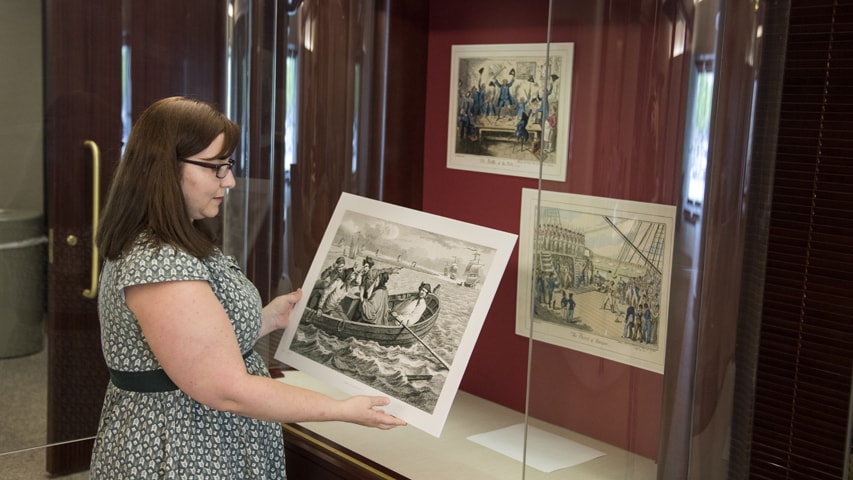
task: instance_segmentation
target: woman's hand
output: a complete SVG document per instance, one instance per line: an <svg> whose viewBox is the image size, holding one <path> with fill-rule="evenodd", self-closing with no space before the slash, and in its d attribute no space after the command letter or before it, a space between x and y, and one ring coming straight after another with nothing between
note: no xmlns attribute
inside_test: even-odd
<svg viewBox="0 0 853 480"><path fill-rule="evenodd" d="M264 308L262 313L263 323L262 330L260 336L263 336L275 330L286 328L290 323L292 312L295 306L302 298L302 288L296 289L296 291L276 297Z"/></svg>
<svg viewBox="0 0 853 480"><path fill-rule="evenodd" d="M341 413L343 421L349 422L363 426L387 430L400 426L406 426L407 422L384 412L384 410L375 408L387 405L391 402L387 397L358 395L342 400L343 409Z"/></svg>

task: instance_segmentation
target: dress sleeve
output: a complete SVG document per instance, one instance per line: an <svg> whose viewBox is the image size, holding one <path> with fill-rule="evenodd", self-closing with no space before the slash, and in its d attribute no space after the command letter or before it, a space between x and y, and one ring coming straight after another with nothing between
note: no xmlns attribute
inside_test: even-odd
<svg viewBox="0 0 853 480"><path fill-rule="evenodd" d="M169 246L155 247L138 247L131 250L121 263L121 267L116 278L116 287L121 288L134 285L172 281L203 280L209 281L210 273L203 261L185 252Z"/></svg>

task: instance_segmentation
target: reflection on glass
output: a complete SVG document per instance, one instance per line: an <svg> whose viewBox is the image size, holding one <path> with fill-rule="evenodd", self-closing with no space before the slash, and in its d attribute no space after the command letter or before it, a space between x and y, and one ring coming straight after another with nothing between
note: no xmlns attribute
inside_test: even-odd
<svg viewBox="0 0 853 480"><path fill-rule="evenodd" d="M692 100L693 106L692 115L688 123L687 166L687 201L698 205L704 202L705 176L707 161L714 77L712 60L701 61L697 62L697 70L695 74Z"/></svg>
<svg viewBox="0 0 853 480"><path fill-rule="evenodd" d="M222 214L223 224L223 248L226 253L235 257L245 271L247 265L248 249L245 224L248 218L248 198L249 190L246 186L246 178L252 174L246 162L249 139L247 135L249 122L249 99L250 69L245 67L251 64L250 51L250 12L251 2L236 2L231 0L227 10L225 59L226 73L226 102L225 113L233 121L242 127L242 141L233 155L240 168L240 175L235 175L236 185L228 193Z"/></svg>

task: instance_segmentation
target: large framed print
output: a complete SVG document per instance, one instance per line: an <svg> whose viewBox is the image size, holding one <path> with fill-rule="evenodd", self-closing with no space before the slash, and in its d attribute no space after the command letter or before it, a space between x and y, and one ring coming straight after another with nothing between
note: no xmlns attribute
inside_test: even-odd
<svg viewBox="0 0 853 480"><path fill-rule="evenodd" d="M274 358L329 383L348 394L385 395L392 401L384 410L433 435L439 436L496 290L516 241L517 235L344 193L340 198L305 280L302 300L295 306L291 324L285 331Z"/></svg>
<svg viewBox="0 0 853 480"><path fill-rule="evenodd" d="M452 45L448 117L447 168L533 178L541 177L546 180L565 181L568 150L574 43L528 44Z"/></svg>
<svg viewBox="0 0 853 480"><path fill-rule="evenodd" d="M545 342L584 352L658 373L663 373L667 330L675 211L673 206L554 192L523 189L520 227L516 333Z"/></svg>

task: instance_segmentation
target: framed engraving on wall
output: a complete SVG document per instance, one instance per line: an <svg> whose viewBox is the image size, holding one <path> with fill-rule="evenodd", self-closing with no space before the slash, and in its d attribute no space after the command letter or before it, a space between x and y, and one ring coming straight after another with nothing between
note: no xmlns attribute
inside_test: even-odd
<svg viewBox="0 0 853 480"><path fill-rule="evenodd" d="M565 182L568 150L574 43L529 44L452 45L448 125L447 168L534 178L539 178L541 166L542 179Z"/></svg>
<svg viewBox="0 0 853 480"><path fill-rule="evenodd" d="M295 306L290 327L285 330L275 358L351 394L385 395L391 398L391 403L382 409L435 436L440 435L470 356L517 238L511 234L345 193L340 198L305 280L302 300Z"/></svg>
<svg viewBox="0 0 853 480"><path fill-rule="evenodd" d="M663 374L666 341L675 214L674 206L544 191L539 195L537 190L523 188L519 244L516 334L583 352Z"/></svg>

